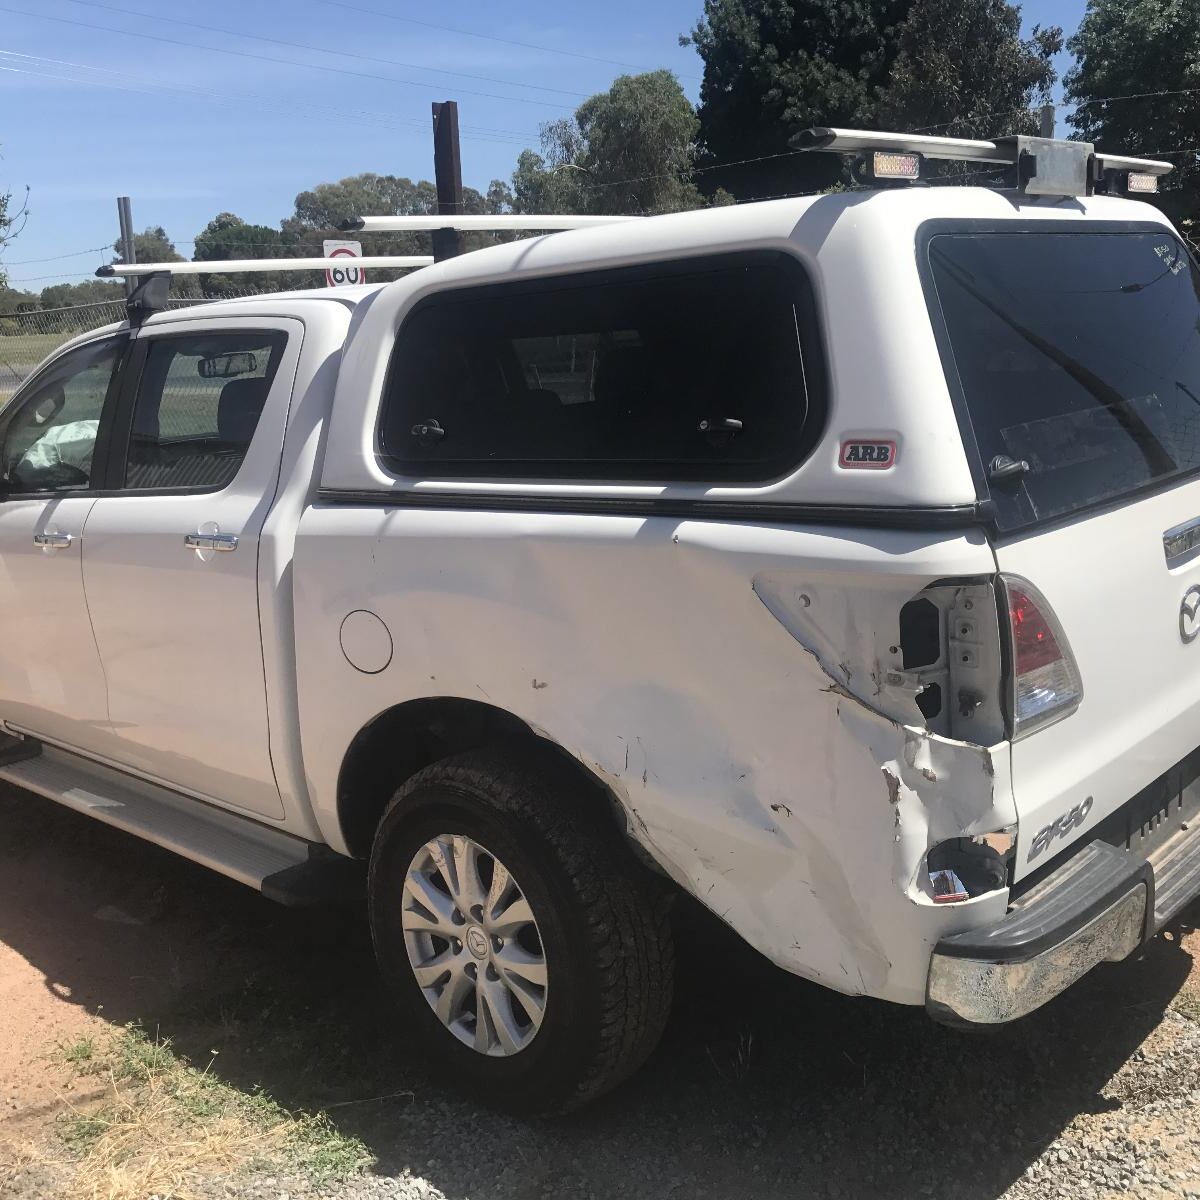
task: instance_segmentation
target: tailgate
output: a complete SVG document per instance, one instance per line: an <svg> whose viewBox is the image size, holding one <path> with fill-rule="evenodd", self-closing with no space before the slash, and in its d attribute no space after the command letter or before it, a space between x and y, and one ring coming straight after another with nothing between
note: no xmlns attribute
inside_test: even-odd
<svg viewBox="0 0 1200 1200"><path fill-rule="evenodd" d="M1200 556L1190 555L1169 567L1164 548L1163 532L1200 517L1200 482L1190 482L1172 491L995 547L999 568L1033 581L1054 609L1073 651L1083 683L1083 698L1075 714L1013 743L1011 772L1019 825L1015 878L1043 865L1200 745L1200 638L1189 640L1200 628L1196 605L1200 590ZM1086 805L1086 816L1039 851L1034 844L1039 832Z"/></svg>
<svg viewBox="0 0 1200 1200"><path fill-rule="evenodd" d="M1011 668L1028 694L1063 719L1027 727L1012 743L1011 777L1019 820L1016 879L1043 866L1200 746L1200 581L1200 549L1191 547L1187 526L1200 520L1200 271L1170 227L1140 220L1141 206L1130 223L1078 221L1073 227L1021 224L939 233L928 241L930 302L949 382L956 395L960 420L997 528L993 540L999 571L1024 578L1045 597L1070 647L1082 685L1082 699L1074 713L1032 674L1041 635L1034 632L1028 672Z"/></svg>

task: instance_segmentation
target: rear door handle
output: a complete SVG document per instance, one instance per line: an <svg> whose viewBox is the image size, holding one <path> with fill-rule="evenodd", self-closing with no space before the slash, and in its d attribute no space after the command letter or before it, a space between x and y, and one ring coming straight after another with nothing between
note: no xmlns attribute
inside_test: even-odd
<svg viewBox="0 0 1200 1200"><path fill-rule="evenodd" d="M237 535L226 533L203 534L199 533L190 533L185 536L185 546L194 549L206 549L225 552L235 551L239 541Z"/></svg>
<svg viewBox="0 0 1200 1200"><path fill-rule="evenodd" d="M34 544L42 547L60 549L70 547L74 539L74 535L67 533L34 533L33 538Z"/></svg>

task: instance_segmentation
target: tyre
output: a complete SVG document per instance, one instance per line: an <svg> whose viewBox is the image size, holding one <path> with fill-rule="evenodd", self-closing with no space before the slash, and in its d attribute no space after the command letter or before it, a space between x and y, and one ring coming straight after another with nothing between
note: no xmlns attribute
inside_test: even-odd
<svg viewBox="0 0 1200 1200"><path fill-rule="evenodd" d="M433 1063L437 1077L494 1107L527 1114L556 1115L580 1107L628 1077L656 1046L669 1011L674 967L666 885L637 861L584 781L553 752L472 752L441 761L414 775L394 797L378 826L370 862L369 899L372 935L380 968L400 1007L405 1031Z"/></svg>

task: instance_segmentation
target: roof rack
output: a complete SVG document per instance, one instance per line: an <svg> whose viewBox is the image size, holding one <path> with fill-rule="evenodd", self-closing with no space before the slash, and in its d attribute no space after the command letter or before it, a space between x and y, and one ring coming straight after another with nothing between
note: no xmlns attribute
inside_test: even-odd
<svg viewBox="0 0 1200 1200"><path fill-rule="evenodd" d="M924 178L924 160L984 162L1014 168L1016 190L1030 195L1077 196L1098 193L1152 193L1157 191L1157 178L1173 170L1168 162L1096 152L1093 143L1019 135L988 140L975 140L886 132L817 127L802 131L790 140L790 146L803 151L826 151L855 157L857 174L863 181L883 183L912 183Z"/></svg>
<svg viewBox="0 0 1200 1200"><path fill-rule="evenodd" d="M360 216L343 223L340 227L343 232L411 232L450 229L458 231L547 231L577 229L642 219L634 216L614 215L543 214L468 215L454 216L429 214L425 215L381 216Z"/></svg>
<svg viewBox="0 0 1200 1200"><path fill-rule="evenodd" d="M161 263L116 263L103 266L96 270L97 277L108 278L116 276L133 277L165 273L173 275L246 273L263 272L327 270L339 260L322 257L301 258L188 261ZM366 268L404 269L424 267L433 263L433 256L364 256L346 260L352 266Z"/></svg>

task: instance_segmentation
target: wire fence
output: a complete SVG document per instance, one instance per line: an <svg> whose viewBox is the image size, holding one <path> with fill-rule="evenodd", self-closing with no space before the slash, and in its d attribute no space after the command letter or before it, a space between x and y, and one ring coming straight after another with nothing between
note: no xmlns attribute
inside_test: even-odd
<svg viewBox="0 0 1200 1200"><path fill-rule="evenodd" d="M30 310L9 314L0 314L0 404L4 403L16 390L26 377L51 353L66 342L78 336L124 320L126 315L124 300L112 300L50 309ZM220 297L185 297L168 299L168 306L174 308L207 303L230 297L225 295ZM252 295L254 291L248 288L241 294Z"/></svg>

